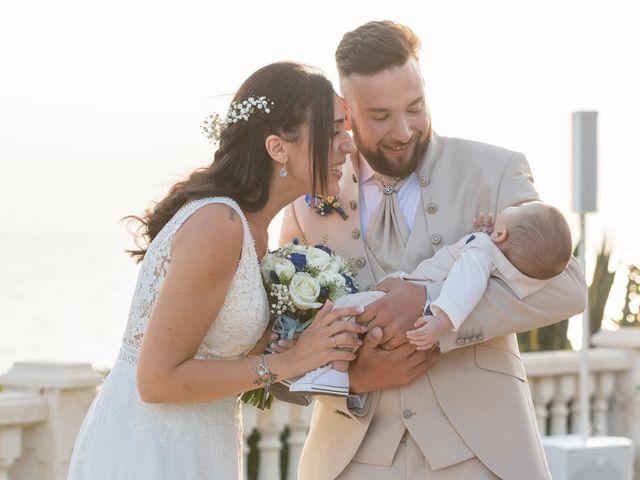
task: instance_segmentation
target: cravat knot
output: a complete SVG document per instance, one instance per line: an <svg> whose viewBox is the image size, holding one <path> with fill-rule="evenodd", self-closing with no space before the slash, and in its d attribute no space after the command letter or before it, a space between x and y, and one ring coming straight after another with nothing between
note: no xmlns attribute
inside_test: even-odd
<svg viewBox="0 0 640 480"><path fill-rule="evenodd" d="M374 176L375 179L379 184L384 195L390 195L397 192L396 187L402 179L396 177L392 177L377 173Z"/></svg>

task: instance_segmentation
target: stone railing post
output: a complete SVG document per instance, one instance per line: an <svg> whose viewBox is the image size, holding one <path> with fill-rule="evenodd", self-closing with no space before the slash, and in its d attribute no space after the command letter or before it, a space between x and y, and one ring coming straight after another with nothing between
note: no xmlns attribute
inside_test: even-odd
<svg viewBox="0 0 640 480"><path fill-rule="evenodd" d="M46 415L45 402L41 396L33 393L8 392L0 394L0 480L7 480L16 476L10 474L15 462L23 455L22 446L23 430L31 427L35 424L45 421Z"/></svg>
<svg viewBox="0 0 640 480"><path fill-rule="evenodd" d="M636 446L635 465L636 472L640 472L640 424L637 420L640 414L640 328L632 327L622 327L615 331L601 330L592 336L592 344L597 347L614 348L625 350L629 355L631 360L628 378L629 382L616 396L617 403L621 404L624 410L625 425L627 426L627 432L615 432L630 437Z"/></svg>
<svg viewBox="0 0 640 480"><path fill-rule="evenodd" d="M275 410L279 407L276 403L271 409L258 411L257 425L261 435L258 445L260 452L260 461L258 478L261 480L276 480L281 477L280 460L281 443L279 437L281 429L277 422Z"/></svg>
<svg viewBox="0 0 640 480"><path fill-rule="evenodd" d="M290 434L288 439L289 455L287 469L287 480L298 480L298 465L304 443L306 439L309 427L309 420L306 414L311 407L303 407L298 405L290 404L288 408L289 415L288 420L288 425L290 430Z"/></svg>
<svg viewBox="0 0 640 480"><path fill-rule="evenodd" d="M18 362L5 374L0 376L0 383L9 392L21 392L39 394L43 399L46 418L44 422L24 430L22 439L23 451L12 470L15 480L23 480L39 478L53 480L66 480L69 462L77 433L84 417L96 394L96 387L102 383L102 377L93 371L90 364L62 363Z"/></svg>

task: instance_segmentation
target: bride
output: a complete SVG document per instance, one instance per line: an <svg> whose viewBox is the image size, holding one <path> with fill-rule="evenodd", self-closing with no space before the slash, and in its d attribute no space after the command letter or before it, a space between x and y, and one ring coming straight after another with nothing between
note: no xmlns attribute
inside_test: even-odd
<svg viewBox="0 0 640 480"><path fill-rule="evenodd" d="M308 192L337 195L342 163L356 149L345 127L345 112L328 79L303 64L283 62L266 66L254 73L240 86L220 131L220 143L211 166L194 171L187 179L174 185L167 196L140 219L147 247L132 253L142 262L119 357L87 415L76 440L69 472L69 480L166 479L242 479L242 427L238 394L283 379L299 375L332 361L354 359L354 353L335 348L335 343L352 346L359 340L345 332L364 332L364 327L338 319L362 312L356 308L331 310L328 303L292 348L261 356L270 311L257 263L267 250L269 222L284 206Z"/></svg>

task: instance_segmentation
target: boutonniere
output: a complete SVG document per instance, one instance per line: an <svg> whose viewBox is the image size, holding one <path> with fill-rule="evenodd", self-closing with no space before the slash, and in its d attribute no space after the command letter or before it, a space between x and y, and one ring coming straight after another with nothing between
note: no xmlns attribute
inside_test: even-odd
<svg viewBox="0 0 640 480"><path fill-rule="evenodd" d="M342 207L341 207L337 196L328 196L324 197L320 196L307 194L305 197L305 201L309 207L314 207L317 213L322 216L326 216L334 211L340 215L343 220L347 221L348 216Z"/></svg>

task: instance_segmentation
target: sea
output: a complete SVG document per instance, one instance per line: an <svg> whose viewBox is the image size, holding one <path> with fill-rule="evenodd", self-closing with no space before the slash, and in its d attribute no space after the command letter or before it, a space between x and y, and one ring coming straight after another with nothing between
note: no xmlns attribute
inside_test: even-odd
<svg viewBox="0 0 640 480"><path fill-rule="evenodd" d="M0 237L0 374L10 369L14 362L25 361L85 362L100 370L111 367L115 361L127 320L128 312L140 265L125 253L125 249L134 247L131 238L126 234L2 233ZM569 336L574 346L580 346L580 319L575 317L571 323ZM271 236L276 242L279 222L269 228Z"/></svg>
<svg viewBox="0 0 640 480"><path fill-rule="evenodd" d="M0 236L0 373L7 371L15 361L57 361L86 362L98 369L109 368L114 363L126 324L129 307L139 267L123 250L133 247L133 242L123 236L92 234L26 234L4 233Z"/></svg>

